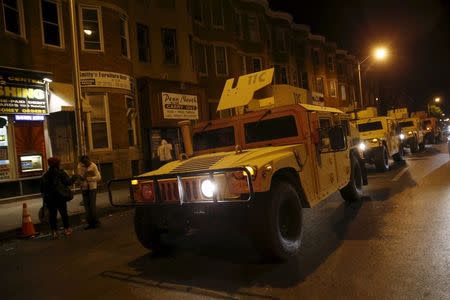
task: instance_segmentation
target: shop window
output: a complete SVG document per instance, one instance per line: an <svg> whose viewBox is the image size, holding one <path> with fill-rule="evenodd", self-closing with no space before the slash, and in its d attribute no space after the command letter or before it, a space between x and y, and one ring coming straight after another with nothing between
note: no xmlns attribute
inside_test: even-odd
<svg viewBox="0 0 450 300"><path fill-rule="evenodd" d="M193 0L193 15L194 21L201 23L203 23L203 5L202 0Z"/></svg>
<svg viewBox="0 0 450 300"><path fill-rule="evenodd" d="M126 17L124 16L123 15L120 19L120 29L121 49L121 54L126 57L130 58L129 41L128 25L128 21Z"/></svg>
<svg viewBox="0 0 450 300"><path fill-rule="evenodd" d="M288 82L287 67L284 65L274 65L275 70L274 83L277 84L288 84Z"/></svg>
<svg viewBox="0 0 450 300"><path fill-rule="evenodd" d="M332 97L337 97L337 94L336 81L331 80L330 82L329 80L329 95Z"/></svg>
<svg viewBox="0 0 450 300"><path fill-rule="evenodd" d="M82 49L90 51L103 51L103 39L101 17L101 12L100 8L94 7L82 7L80 16L81 20L81 25Z"/></svg>
<svg viewBox="0 0 450 300"><path fill-rule="evenodd" d="M216 0L211 2L211 9L212 25L217 28L224 28L224 21L223 4L223 0Z"/></svg>
<svg viewBox="0 0 450 300"><path fill-rule="evenodd" d="M110 128L109 119L108 103L107 98L105 94L92 94L87 96L88 103L91 107L91 111L88 115L88 127L90 147L93 150L103 150L111 148Z"/></svg>
<svg viewBox="0 0 450 300"><path fill-rule="evenodd" d="M164 60L164 64L175 65L178 63L177 43L176 36L176 30L174 29L162 28L161 31L163 50Z"/></svg>
<svg viewBox="0 0 450 300"><path fill-rule="evenodd" d="M4 27L6 32L14 34L25 38L25 26L24 19L23 4L22 0L3 0L3 11Z"/></svg>
<svg viewBox="0 0 450 300"><path fill-rule="evenodd" d="M202 44L198 43L194 43L195 51L195 61L196 71L201 75L206 75L208 74L207 61L206 46Z"/></svg>
<svg viewBox="0 0 450 300"><path fill-rule="evenodd" d="M248 15L247 18L248 28L249 36L249 40L253 42L257 42L260 41L260 37L259 28L258 18L255 16Z"/></svg>
<svg viewBox="0 0 450 300"><path fill-rule="evenodd" d="M149 30L148 26L141 24L137 23L136 27L137 35L137 39L138 57L139 61L144 62L150 62L151 58L150 53L150 47Z"/></svg>
<svg viewBox="0 0 450 300"><path fill-rule="evenodd" d="M226 47L220 46L214 46L215 63L216 67L216 75L228 75L227 55L227 52Z"/></svg>
<svg viewBox="0 0 450 300"><path fill-rule="evenodd" d="M135 99L126 96L125 99L127 111L127 127L128 137L129 147L133 147L137 145L137 140L136 119L136 108Z"/></svg>
<svg viewBox="0 0 450 300"><path fill-rule="evenodd" d="M262 69L262 59L259 57L254 57L253 56L252 61L253 72L261 71Z"/></svg>
<svg viewBox="0 0 450 300"><path fill-rule="evenodd" d="M63 37L62 22L62 18L61 3L56 1L48 0L42 0L41 3L42 32L43 36L43 41L44 45L60 47L64 47Z"/></svg>

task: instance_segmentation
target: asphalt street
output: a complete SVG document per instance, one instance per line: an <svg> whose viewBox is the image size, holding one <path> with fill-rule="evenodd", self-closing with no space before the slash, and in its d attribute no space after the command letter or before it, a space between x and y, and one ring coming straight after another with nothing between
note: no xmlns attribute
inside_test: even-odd
<svg viewBox="0 0 450 300"><path fill-rule="evenodd" d="M347 205L337 193L313 209L305 209L303 246L299 255L286 263L262 263L249 242L238 234L193 234L171 242L175 245L162 257L153 257L149 251L140 246L134 234L131 210L103 218L101 229L87 231L77 228L72 236L54 241L45 235L33 240L14 240L0 245L1 299L331 299L371 299L450 299L450 167L447 146L443 144L427 148L423 153L407 155L405 164L393 164L390 171L381 174L369 168L369 185L365 191L367 197L361 202Z"/></svg>

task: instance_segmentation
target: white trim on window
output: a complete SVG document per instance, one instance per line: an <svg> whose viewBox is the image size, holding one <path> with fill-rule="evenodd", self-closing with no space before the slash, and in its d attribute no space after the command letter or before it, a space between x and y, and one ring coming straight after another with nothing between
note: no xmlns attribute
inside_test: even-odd
<svg viewBox="0 0 450 300"><path fill-rule="evenodd" d="M3 1L2 6L4 25L4 29L6 33L26 39L26 35L25 24L24 15L23 0L16 0L17 2L17 10L19 17L19 26L20 34L13 32L7 30L6 21L5 6L8 6L9 9L11 9L15 10L15 8L10 7L6 4Z"/></svg>
<svg viewBox="0 0 450 300"><path fill-rule="evenodd" d="M125 56L122 52L122 48L121 49L121 54L125 57L130 58L130 44L129 31L129 27L128 18L124 15L123 15L119 18L125 23L123 23L125 27L124 29L125 33L125 36L120 35L121 41L122 44L122 39L125 39L126 41L126 50L127 52ZM121 25L122 27L122 22ZM122 47L122 45L120 46Z"/></svg>
<svg viewBox="0 0 450 300"><path fill-rule="evenodd" d="M225 46L214 46L214 56L215 66L216 76L228 76L229 71L228 66L227 49L227 47ZM217 55L216 50L219 48L223 48L224 52L225 60L225 66L226 72L224 73L219 73L218 70L217 59Z"/></svg>
<svg viewBox="0 0 450 300"><path fill-rule="evenodd" d="M329 83L329 93L330 97L337 98L337 85L335 80L330 80Z"/></svg>
<svg viewBox="0 0 450 300"><path fill-rule="evenodd" d="M42 44L47 47L51 47L61 49L65 49L64 34L63 20L62 13L62 5L60 0L40 0L39 3L40 10L41 30ZM57 7L58 20L58 24L47 22L53 25L57 25L59 34L60 44L59 46L45 43L44 27L44 23L42 11L42 1L44 1L52 3L56 5Z"/></svg>
<svg viewBox="0 0 450 300"><path fill-rule="evenodd" d="M93 94L86 94L86 99L89 104L89 96L97 96L102 95L104 100L103 103L104 103L106 124L107 131L108 147L104 148L94 148L93 145L92 127L91 118L91 112L87 113L87 125L88 137L89 147L90 151L94 152L107 151L111 151L112 149L112 141L110 121L109 108L108 94L105 93L101 94L95 93L91 93Z"/></svg>
<svg viewBox="0 0 450 300"><path fill-rule="evenodd" d="M79 7L79 24L81 39L81 47L82 51L91 52L104 52L103 28L102 23L102 14L101 7L95 6L90 6L82 4L80 4ZM99 39L100 49L86 49L85 46L84 32L83 17L83 9L87 9L96 10L97 12L97 20L99 32Z"/></svg>

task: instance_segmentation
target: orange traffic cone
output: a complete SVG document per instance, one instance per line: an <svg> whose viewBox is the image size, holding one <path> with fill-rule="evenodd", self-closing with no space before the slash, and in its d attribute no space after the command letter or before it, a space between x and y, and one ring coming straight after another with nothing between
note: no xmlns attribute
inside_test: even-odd
<svg viewBox="0 0 450 300"><path fill-rule="evenodd" d="M22 227L22 232L21 237L25 238L32 237L33 237L38 234L37 233L32 222L30 214L28 212L26 203L23 203L23 208Z"/></svg>

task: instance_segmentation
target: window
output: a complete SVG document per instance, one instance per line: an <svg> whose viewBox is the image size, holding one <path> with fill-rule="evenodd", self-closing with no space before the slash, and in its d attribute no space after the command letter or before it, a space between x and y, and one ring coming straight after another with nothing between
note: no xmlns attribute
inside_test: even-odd
<svg viewBox="0 0 450 300"><path fill-rule="evenodd" d="M277 50L281 52L285 52L287 51L286 40L286 34L285 30L281 29L278 28L275 36L277 48L279 49Z"/></svg>
<svg viewBox="0 0 450 300"><path fill-rule="evenodd" d="M236 37L238 37L238 39L242 39L243 38L242 21L242 15L239 13L235 13L234 16L234 23L233 21L234 27L234 32Z"/></svg>
<svg viewBox="0 0 450 300"><path fill-rule="evenodd" d="M235 145L235 140L234 127L227 127L223 128L216 129L200 132L194 133L193 138L194 151L198 151L216 148L227 147Z"/></svg>
<svg viewBox="0 0 450 300"><path fill-rule="evenodd" d="M201 23L203 23L203 5L202 0L193 0L193 15L194 21Z"/></svg>
<svg viewBox="0 0 450 300"><path fill-rule="evenodd" d="M344 67L343 63L339 62L338 64L337 62L337 72L339 76L345 75L344 74Z"/></svg>
<svg viewBox="0 0 450 300"><path fill-rule="evenodd" d="M195 57L195 61L196 71L202 75L206 75L208 74L207 61L206 47L204 44L196 43L194 44L195 50L194 49L195 53L194 52Z"/></svg>
<svg viewBox="0 0 450 300"><path fill-rule="evenodd" d="M336 82L332 80L330 81L329 82L329 86L330 90L329 91L329 95L332 97L337 97L337 93Z"/></svg>
<svg viewBox="0 0 450 300"><path fill-rule="evenodd" d="M63 39L62 20L61 3L49 0L41 0L41 16L42 22L43 44L47 45L59 47L63 47Z"/></svg>
<svg viewBox="0 0 450 300"><path fill-rule="evenodd" d="M139 61L146 62L150 62L150 49L149 34L149 30L148 26L141 24L137 23L137 38L138 46L137 44L138 52L138 57Z"/></svg>
<svg viewBox="0 0 450 300"><path fill-rule="evenodd" d="M407 127L413 127L414 125L413 121L406 121L402 122L399 122L399 126L402 128Z"/></svg>
<svg viewBox="0 0 450 300"><path fill-rule="evenodd" d="M316 80L316 92L321 93L323 94L324 92L324 82L322 77L317 77Z"/></svg>
<svg viewBox="0 0 450 300"><path fill-rule="evenodd" d="M128 21L126 17L124 16L123 15L120 19L120 28L121 48L121 54L124 56L129 58L130 57L129 50L129 42L128 25Z"/></svg>
<svg viewBox="0 0 450 300"><path fill-rule="evenodd" d="M108 103L107 98L105 94L90 94L92 95L87 95L87 99L91 107L91 111L88 115L88 121L89 137L90 145L92 150L105 149L110 149L110 130L109 125L108 110Z"/></svg>
<svg viewBox="0 0 450 300"><path fill-rule="evenodd" d="M81 19L81 23L82 49L92 51L103 51L103 40L101 18L101 12L100 8L92 7L81 7L81 13L80 17Z"/></svg>
<svg viewBox="0 0 450 300"><path fill-rule="evenodd" d="M266 141L279 139L284 138L294 137L298 136L298 133L296 123L294 116L285 116L281 117L267 120L262 120L255 122L247 123L244 125L245 135L245 143L250 143Z"/></svg>
<svg viewBox="0 0 450 300"><path fill-rule="evenodd" d="M334 60L334 56L332 55L328 55L327 60L327 67L329 72L333 72L335 71Z"/></svg>
<svg viewBox="0 0 450 300"><path fill-rule="evenodd" d="M25 38L25 27L23 9L23 5L22 0L3 0L3 11L4 17L5 31Z"/></svg>
<svg viewBox="0 0 450 300"><path fill-rule="evenodd" d="M164 62L166 64L174 65L178 63L177 43L176 38L176 31L175 29L171 29L163 28L161 31L163 48Z"/></svg>
<svg viewBox="0 0 450 300"><path fill-rule="evenodd" d="M382 123L379 121L375 122L373 122L358 124L358 130L361 132L371 131L375 130L379 130L383 129Z"/></svg>
<svg viewBox="0 0 450 300"><path fill-rule="evenodd" d="M256 16L247 16L248 28L249 36L249 40L253 42L257 42L260 41L259 27L258 20Z"/></svg>
<svg viewBox="0 0 450 300"><path fill-rule="evenodd" d="M243 55L241 57L241 74L247 74L247 64L246 57L247 56Z"/></svg>
<svg viewBox="0 0 450 300"><path fill-rule="evenodd" d="M277 84L288 84L288 82L287 67L284 65L274 65L275 71L275 78L274 83Z"/></svg>
<svg viewBox="0 0 450 300"><path fill-rule="evenodd" d="M223 5L223 1L221 0L215 0L211 2L211 10L212 24L214 27L223 28L224 26L224 22Z"/></svg>
<svg viewBox="0 0 450 300"><path fill-rule="evenodd" d="M254 57L253 56L252 61L253 72L261 71L262 69L262 59L259 57Z"/></svg>
<svg viewBox="0 0 450 300"><path fill-rule="evenodd" d="M345 85L340 85L341 99L342 100L347 100L346 92L346 88Z"/></svg>
<svg viewBox="0 0 450 300"><path fill-rule="evenodd" d="M125 96L125 102L127 110L127 127L128 137L129 147L133 147L137 145L136 116L136 108L135 99L131 98L132 97Z"/></svg>
<svg viewBox="0 0 450 300"><path fill-rule="evenodd" d="M308 73L306 72L300 72L300 87L304 89L308 89Z"/></svg>
<svg viewBox="0 0 450 300"><path fill-rule="evenodd" d="M215 61L216 67L216 75L228 75L227 55L227 52L225 47L221 46L214 46Z"/></svg>
<svg viewBox="0 0 450 300"><path fill-rule="evenodd" d="M331 126L331 119L326 118L322 118L320 119L319 120L319 124L320 142L321 140L320 147L320 151L323 152L327 152L331 150L329 137L329 133Z"/></svg>
<svg viewBox="0 0 450 300"><path fill-rule="evenodd" d="M311 52L312 57L312 61L314 66L318 66L320 63L320 57L319 50L317 49L312 49L312 54Z"/></svg>

